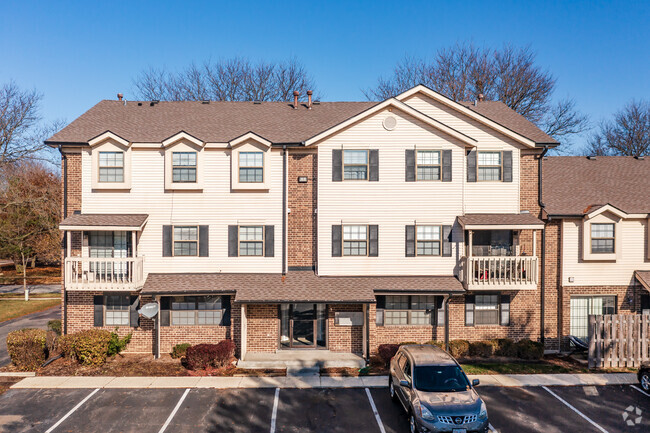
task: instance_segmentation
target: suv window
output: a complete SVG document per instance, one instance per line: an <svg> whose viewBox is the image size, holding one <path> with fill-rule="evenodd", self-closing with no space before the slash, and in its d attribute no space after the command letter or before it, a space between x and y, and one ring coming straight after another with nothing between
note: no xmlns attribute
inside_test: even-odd
<svg viewBox="0 0 650 433"><path fill-rule="evenodd" d="M411 365L410 360L406 359L406 361L402 370L406 378L407 377L410 381L411 379Z"/></svg>
<svg viewBox="0 0 650 433"><path fill-rule="evenodd" d="M429 392L455 392L464 391L469 388L469 382L460 367L456 366L416 366L414 373L415 378L414 387L420 391Z"/></svg>

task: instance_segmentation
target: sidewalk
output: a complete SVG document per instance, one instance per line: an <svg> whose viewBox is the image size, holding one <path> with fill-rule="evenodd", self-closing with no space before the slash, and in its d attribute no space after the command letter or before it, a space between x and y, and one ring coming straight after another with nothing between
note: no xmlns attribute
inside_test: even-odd
<svg viewBox="0 0 650 433"><path fill-rule="evenodd" d="M40 376L36 377L28 377L15 384L10 388L173 388L332 388L387 387L387 376L343 377L324 377L316 376L294 377L93 377ZM570 386L603 385L620 385L637 383L636 373L611 373L609 374L592 374L486 375L477 375L469 376L470 380L479 379L482 386L521 387L532 386Z"/></svg>

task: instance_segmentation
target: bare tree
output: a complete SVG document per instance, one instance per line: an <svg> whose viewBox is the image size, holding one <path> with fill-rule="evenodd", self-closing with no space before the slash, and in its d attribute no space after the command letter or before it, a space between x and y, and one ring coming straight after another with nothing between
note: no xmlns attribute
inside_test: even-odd
<svg viewBox="0 0 650 433"><path fill-rule="evenodd" d="M592 135L588 142L587 153L594 155L610 155L643 156L650 155L650 104L646 101L637 101L633 100L622 109L615 113L612 120L601 123L597 132Z"/></svg>
<svg viewBox="0 0 650 433"><path fill-rule="evenodd" d="M298 91L304 96L307 90L314 90L314 82L302 64L295 59L279 62L262 62L252 63L244 58L237 57L214 62L206 62L201 65L192 64L178 73L171 73L163 69L151 68L142 72L134 81L137 97L147 100L205 100L228 101L289 101L293 99L293 91Z"/></svg>
<svg viewBox="0 0 650 433"><path fill-rule="evenodd" d="M399 62L390 78L379 78L377 86L366 91L367 99L384 99L395 96L417 84L423 84L454 100L465 101L477 99L480 94L487 100L499 100L537 125L550 135L557 139L563 138L585 131L588 127L588 119L576 110L574 100L568 99L559 101L554 105L551 99L557 82L553 75L536 64L536 53L529 47L515 47L507 45L500 49L480 48L471 43L458 43L451 47L439 50L431 62L411 57Z"/></svg>

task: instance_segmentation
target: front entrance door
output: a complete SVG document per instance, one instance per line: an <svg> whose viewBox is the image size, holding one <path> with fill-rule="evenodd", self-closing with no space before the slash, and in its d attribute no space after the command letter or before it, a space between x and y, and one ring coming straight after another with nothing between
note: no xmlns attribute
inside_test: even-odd
<svg viewBox="0 0 650 433"><path fill-rule="evenodd" d="M281 347L288 348L315 348L319 346L325 347L325 305L321 304L305 303L298 303L294 304L283 304L280 309L281 323Z"/></svg>

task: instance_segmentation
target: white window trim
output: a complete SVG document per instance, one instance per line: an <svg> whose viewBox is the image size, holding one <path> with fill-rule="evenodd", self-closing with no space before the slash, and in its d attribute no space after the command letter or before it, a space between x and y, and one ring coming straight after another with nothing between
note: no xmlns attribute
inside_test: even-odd
<svg viewBox="0 0 650 433"><path fill-rule="evenodd" d="M439 149L415 149L415 178L416 182L442 182L442 156L443 152ZM427 164L422 164L423 167L439 167L439 175L438 179L418 179L418 168L421 164L418 164L418 152L438 152L438 157L439 163L431 165Z"/></svg>
<svg viewBox="0 0 650 433"><path fill-rule="evenodd" d="M222 305L222 309L208 310L199 310L197 301L195 304L195 308L192 310L175 310L171 308L171 304L173 301L173 295L170 300L169 311L169 323L170 327L180 327L178 328L187 327L220 327L225 326L221 324L225 315L226 309L223 304L223 295L216 295L221 298L220 301ZM220 323L214 324L198 324L198 311L221 311L221 319ZM173 324L173 312L177 312L179 311L192 311L194 314L194 324ZM204 297L207 295L178 295L184 298L189 297Z"/></svg>
<svg viewBox="0 0 650 433"><path fill-rule="evenodd" d="M91 186L93 190L129 190L131 187L131 147L123 144L111 138L108 138L103 141L96 143L90 148L92 168L91 175ZM123 152L123 182L99 182L99 152Z"/></svg>
<svg viewBox="0 0 650 433"><path fill-rule="evenodd" d="M442 231L443 233L443 226L438 224L421 224L415 224L415 257L441 257L442 255L443 244L442 240L443 236ZM439 244L439 254L435 255L436 254L427 255L429 254L422 255L418 254L418 240L417 231L418 227L439 227L439 238L437 241ZM436 242L436 240L421 240L424 242Z"/></svg>
<svg viewBox="0 0 650 433"><path fill-rule="evenodd" d="M270 188L270 171L269 166L270 162L271 146L269 142L266 142L253 136L249 136L233 145L231 149L231 186L234 191L268 191ZM239 182L239 154L242 152L261 152L263 156L263 182Z"/></svg>
<svg viewBox="0 0 650 433"><path fill-rule="evenodd" d="M204 157L204 151L202 146L185 139L180 140L167 146L164 151L165 176L165 190L173 191L177 190L196 191L200 191L203 189ZM196 182L173 182L173 152L196 152L197 156L196 161Z"/></svg>
<svg viewBox="0 0 650 433"><path fill-rule="evenodd" d="M186 225L180 224L172 226L172 257L200 257L200 228L198 225L188 224ZM195 255L175 255L175 242L196 242L197 247ZM175 228L185 227L193 228L195 227L197 231L197 237L196 241L188 240L175 240Z"/></svg>
<svg viewBox="0 0 650 433"><path fill-rule="evenodd" d="M365 182L369 181L370 173L369 169L370 163L370 149L365 149L352 148L348 149L342 149L341 156L341 180L344 182ZM346 179L345 176L345 166L346 168L345 159L345 151L362 151L366 153L366 179ZM346 164L352 166L362 166L365 164Z"/></svg>
<svg viewBox="0 0 650 433"><path fill-rule="evenodd" d="M621 258L622 248L622 219L610 212L605 212L590 218L582 220L582 259L585 261L616 261ZM591 236L591 224L614 224L614 253L592 253L591 246L592 239Z"/></svg>
<svg viewBox="0 0 650 433"><path fill-rule="evenodd" d="M499 150L495 149L495 150L486 149L484 150L477 150L476 161L476 181L482 183L504 183L503 177L504 173L503 164L503 150ZM483 165L479 164L479 153L500 153L500 164L498 167L500 168L500 180L481 180L479 175L480 171L480 167L494 168L498 166L495 165ZM514 160L514 154L513 157Z"/></svg>
<svg viewBox="0 0 650 433"><path fill-rule="evenodd" d="M237 257L250 258L248 257L254 258L265 257L266 240L265 225L255 224L240 224L237 228ZM240 231L242 227L248 228L253 227L261 227L262 231L262 255L240 255L240 247L242 242L248 243L257 242L261 241L241 241L241 235Z"/></svg>
<svg viewBox="0 0 650 433"><path fill-rule="evenodd" d="M369 237L370 233L369 224L342 224L341 229L341 257L369 257L369 253L370 241ZM357 226L361 227L362 226L366 227L366 240L365 238L366 246L366 255L345 255L345 241L346 243L345 234L345 226L350 226L354 227ZM358 240L348 240L349 242L364 241L360 239Z"/></svg>

